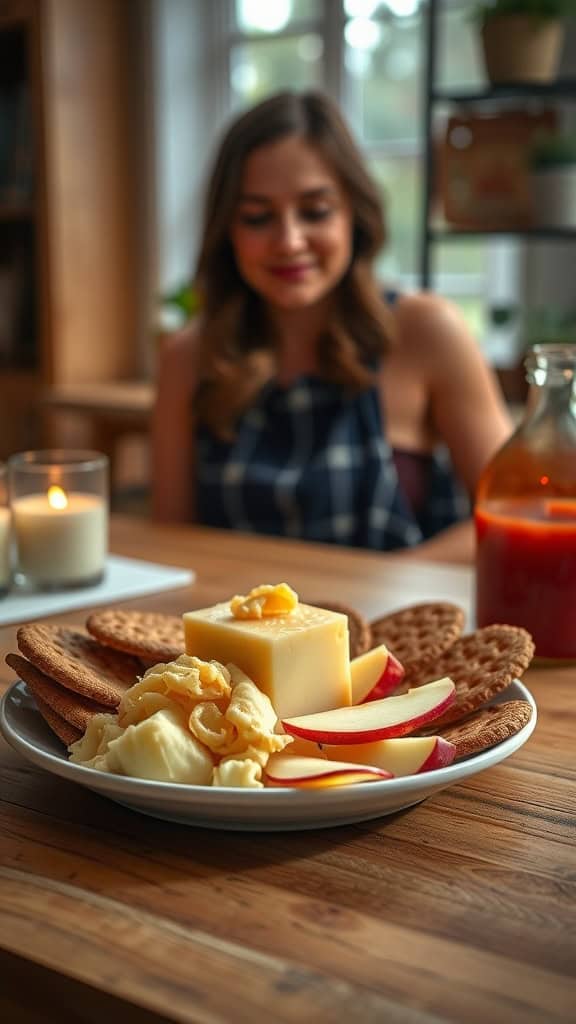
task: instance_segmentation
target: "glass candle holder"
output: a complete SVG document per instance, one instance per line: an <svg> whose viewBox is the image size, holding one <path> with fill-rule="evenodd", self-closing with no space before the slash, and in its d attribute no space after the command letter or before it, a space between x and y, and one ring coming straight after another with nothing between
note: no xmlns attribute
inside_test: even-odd
<svg viewBox="0 0 576 1024"><path fill-rule="evenodd" d="M8 459L8 479L13 528L15 556L14 578L17 585L35 589L50 590L95 585L104 575L108 545L108 458L99 452L66 450L44 450L19 453Z"/></svg>
<svg viewBox="0 0 576 1024"><path fill-rule="evenodd" d="M4 463L0 463L0 597L8 591L11 580L11 516L8 504L7 477L6 467Z"/></svg>

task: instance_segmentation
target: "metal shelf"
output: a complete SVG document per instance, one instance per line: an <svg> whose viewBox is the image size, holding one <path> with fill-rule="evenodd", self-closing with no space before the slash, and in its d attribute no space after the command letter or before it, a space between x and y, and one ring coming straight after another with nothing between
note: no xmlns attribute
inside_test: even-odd
<svg viewBox="0 0 576 1024"><path fill-rule="evenodd" d="M487 86L477 89L438 89L437 84L438 29L437 18L443 0L430 0L425 8L426 28L425 68L423 91L423 136L425 140L423 204L420 238L420 282L422 288L428 288L432 279L431 248L434 243L476 238L513 238L527 241L562 241L571 242L576 240L576 228L504 228L496 230L462 229L432 226L436 171L434 153L434 109L440 105L504 104L515 99L551 101L576 101L576 77L564 77L549 83L521 82Z"/></svg>
<svg viewBox="0 0 576 1024"><path fill-rule="evenodd" d="M576 79L558 79L549 83L529 83L525 82L511 83L488 87L478 90L467 90L435 89L431 92L430 101L434 104L479 104L518 99L541 99L545 100L562 99L576 99Z"/></svg>
<svg viewBox="0 0 576 1024"><path fill-rule="evenodd" d="M496 229L464 228L453 228L447 227L435 228L431 227L427 231L427 240L436 242L441 241L456 241L467 238L484 237L503 237L519 239L551 241L576 241L576 228L565 228L541 227L523 228L505 227Z"/></svg>

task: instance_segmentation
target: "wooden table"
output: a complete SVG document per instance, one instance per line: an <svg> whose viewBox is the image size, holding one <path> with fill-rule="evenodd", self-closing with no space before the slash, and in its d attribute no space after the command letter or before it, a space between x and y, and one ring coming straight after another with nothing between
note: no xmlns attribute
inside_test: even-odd
<svg viewBox="0 0 576 1024"><path fill-rule="evenodd" d="M142 816L28 765L2 741L0 745L0 1019L7 1022L122 1022L162 1020L193 1022L330 1022L526 1024L576 1020L576 742L575 668L533 668L524 677L540 707L539 725L528 743L507 761L404 812L372 822L321 831L261 834L212 831L170 824ZM345 599L371 617L382 608L440 595L468 604L471 580L470 570L371 554L178 527L153 528L142 520L113 523L113 551L197 569L194 586L132 602L133 606L177 613L214 602L263 581L288 580L305 599ZM2 656L16 644L14 627L1 633ZM0 671L3 686L12 676L5 665ZM81 623L85 611L65 616Z"/></svg>

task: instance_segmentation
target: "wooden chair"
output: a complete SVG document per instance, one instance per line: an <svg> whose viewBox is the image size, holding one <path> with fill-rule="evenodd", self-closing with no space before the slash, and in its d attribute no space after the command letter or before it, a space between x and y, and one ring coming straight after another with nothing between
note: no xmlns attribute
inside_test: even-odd
<svg viewBox="0 0 576 1024"><path fill-rule="evenodd" d="M117 466L120 446L128 436L138 435L148 440L154 399L154 384L149 381L120 381L79 386L50 392L44 398L43 404L46 435L50 447L66 446L66 436L70 437L70 423L81 427L72 431L76 436L81 435L83 445L106 454L110 461L110 479L112 492L117 482ZM66 435L65 418L68 423L68 435Z"/></svg>

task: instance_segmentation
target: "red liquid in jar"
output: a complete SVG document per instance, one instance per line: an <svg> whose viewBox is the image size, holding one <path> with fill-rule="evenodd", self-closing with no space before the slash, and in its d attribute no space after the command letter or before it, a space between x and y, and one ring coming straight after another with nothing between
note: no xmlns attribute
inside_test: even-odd
<svg viewBox="0 0 576 1024"><path fill-rule="evenodd" d="M576 659L576 500L562 499L503 499L481 502L475 510L477 544L476 575L476 612L478 626L501 623L523 626L533 635L537 655L545 658Z"/></svg>

